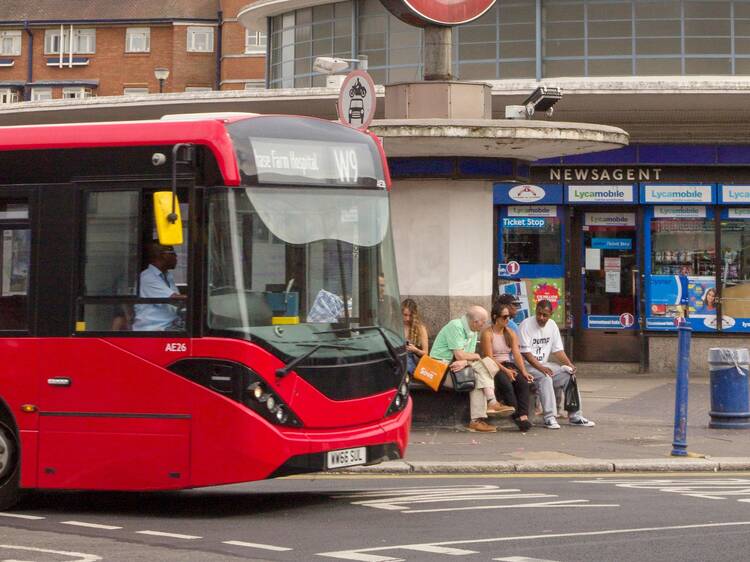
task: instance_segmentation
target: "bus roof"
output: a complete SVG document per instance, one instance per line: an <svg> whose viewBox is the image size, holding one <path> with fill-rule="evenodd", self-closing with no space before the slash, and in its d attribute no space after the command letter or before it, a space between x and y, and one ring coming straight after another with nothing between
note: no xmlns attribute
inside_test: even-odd
<svg viewBox="0 0 750 562"><path fill-rule="evenodd" d="M119 147L134 146L156 146L173 145L177 143L191 143L205 146L212 151L226 185L231 186L240 185L240 177L234 148L225 126L227 123L253 117L252 115L217 116L211 117L205 116L200 119L193 118L141 121L86 123L0 127L0 151L60 149Z"/></svg>

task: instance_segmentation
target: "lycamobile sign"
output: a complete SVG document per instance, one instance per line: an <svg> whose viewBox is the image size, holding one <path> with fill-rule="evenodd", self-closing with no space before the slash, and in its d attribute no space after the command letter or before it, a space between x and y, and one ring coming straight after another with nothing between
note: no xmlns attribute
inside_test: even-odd
<svg viewBox="0 0 750 562"><path fill-rule="evenodd" d="M750 185L722 185L722 203L750 203Z"/></svg>
<svg viewBox="0 0 750 562"><path fill-rule="evenodd" d="M593 186L569 185L567 188L567 200L571 203L631 203L634 201L633 194L633 185Z"/></svg>
<svg viewBox="0 0 750 562"><path fill-rule="evenodd" d="M706 203L712 203L712 185L676 185L672 186L666 185L643 185L643 203L695 203L699 204Z"/></svg>

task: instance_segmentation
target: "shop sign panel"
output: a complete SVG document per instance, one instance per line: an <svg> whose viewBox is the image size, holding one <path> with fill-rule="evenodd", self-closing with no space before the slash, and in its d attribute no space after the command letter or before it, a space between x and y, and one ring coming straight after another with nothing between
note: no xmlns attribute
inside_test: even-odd
<svg viewBox="0 0 750 562"><path fill-rule="evenodd" d="M533 205L523 206L517 205L515 206L509 206L507 210L507 215L510 217L557 217L557 207L553 205Z"/></svg>
<svg viewBox="0 0 750 562"><path fill-rule="evenodd" d="M573 204L631 204L636 203L636 191L632 185L568 185L566 188L566 202Z"/></svg>
<svg viewBox="0 0 750 562"><path fill-rule="evenodd" d="M502 225L505 228L525 228L536 229L543 228L546 224L546 219L542 217L512 217L508 218L503 218Z"/></svg>
<svg viewBox="0 0 750 562"><path fill-rule="evenodd" d="M621 315L590 315L586 317L585 328L590 329L617 329L630 328L634 325L624 326L621 321Z"/></svg>
<svg viewBox="0 0 750 562"><path fill-rule="evenodd" d="M632 250L632 239L620 238L592 238L591 247L594 248L606 250Z"/></svg>
<svg viewBox="0 0 750 562"><path fill-rule="evenodd" d="M541 185L531 184L503 183L498 183L493 185L493 198L494 204L519 206L526 204L538 206L560 204L563 202L562 190L562 185L552 184L545 184Z"/></svg>
<svg viewBox="0 0 750 562"><path fill-rule="evenodd" d="M705 206L654 206L654 218L706 218L707 214Z"/></svg>
<svg viewBox="0 0 750 562"><path fill-rule="evenodd" d="M636 222L636 218L635 213L584 213L584 226L635 226Z"/></svg>
<svg viewBox="0 0 750 562"><path fill-rule="evenodd" d="M728 208L727 218L734 219L750 219L750 208Z"/></svg>
<svg viewBox="0 0 750 562"><path fill-rule="evenodd" d="M719 204L750 204L750 185L721 185L719 192Z"/></svg>
<svg viewBox="0 0 750 562"><path fill-rule="evenodd" d="M717 327L716 298L716 284L715 277L710 276L651 275L649 281L649 296L647 324L647 329L676 329L676 319L680 314L682 306L687 305L688 309L689 324L696 331L715 331ZM722 319L722 330L730 330L737 324L736 319L725 314Z"/></svg>
<svg viewBox="0 0 750 562"><path fill-rule="evenodd" d="M641 184L641 203L664 204L709 204L714 203L714 185L665 185Z"/></svg>

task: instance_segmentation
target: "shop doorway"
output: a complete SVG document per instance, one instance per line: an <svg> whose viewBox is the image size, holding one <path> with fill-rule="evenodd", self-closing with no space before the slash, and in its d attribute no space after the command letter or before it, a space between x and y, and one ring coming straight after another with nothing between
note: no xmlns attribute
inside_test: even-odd
<svg viewBox="0 0 750 562"><path fill-rule="evenodd" d="M574 319L574 357L579 361L616 362L637 362L640 356L639 325L639 311L638 258L639 240L635 210L631 208L604 210L600 208L575 210L572 227L573 259L572 268Z"/></svg>

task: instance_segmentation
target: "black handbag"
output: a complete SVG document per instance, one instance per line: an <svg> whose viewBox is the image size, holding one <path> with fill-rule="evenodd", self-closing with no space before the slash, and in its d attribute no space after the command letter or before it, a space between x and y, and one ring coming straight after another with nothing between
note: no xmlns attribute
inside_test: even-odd
<svg viewBox="0 0 750 562"><path fill-rule="evenodd" d="M458 371L450 371L451 380L454 392L469 392L475 389L475 380L474 371L471 366L468 366Z"/></svg>
<svg viewBox="0 0 750 562"><path fill-rule="evenodd" d="M580 396L575 375L571 374L569 380L564 389L564 409L568 412L575 412L580 410Z"/></svg>

